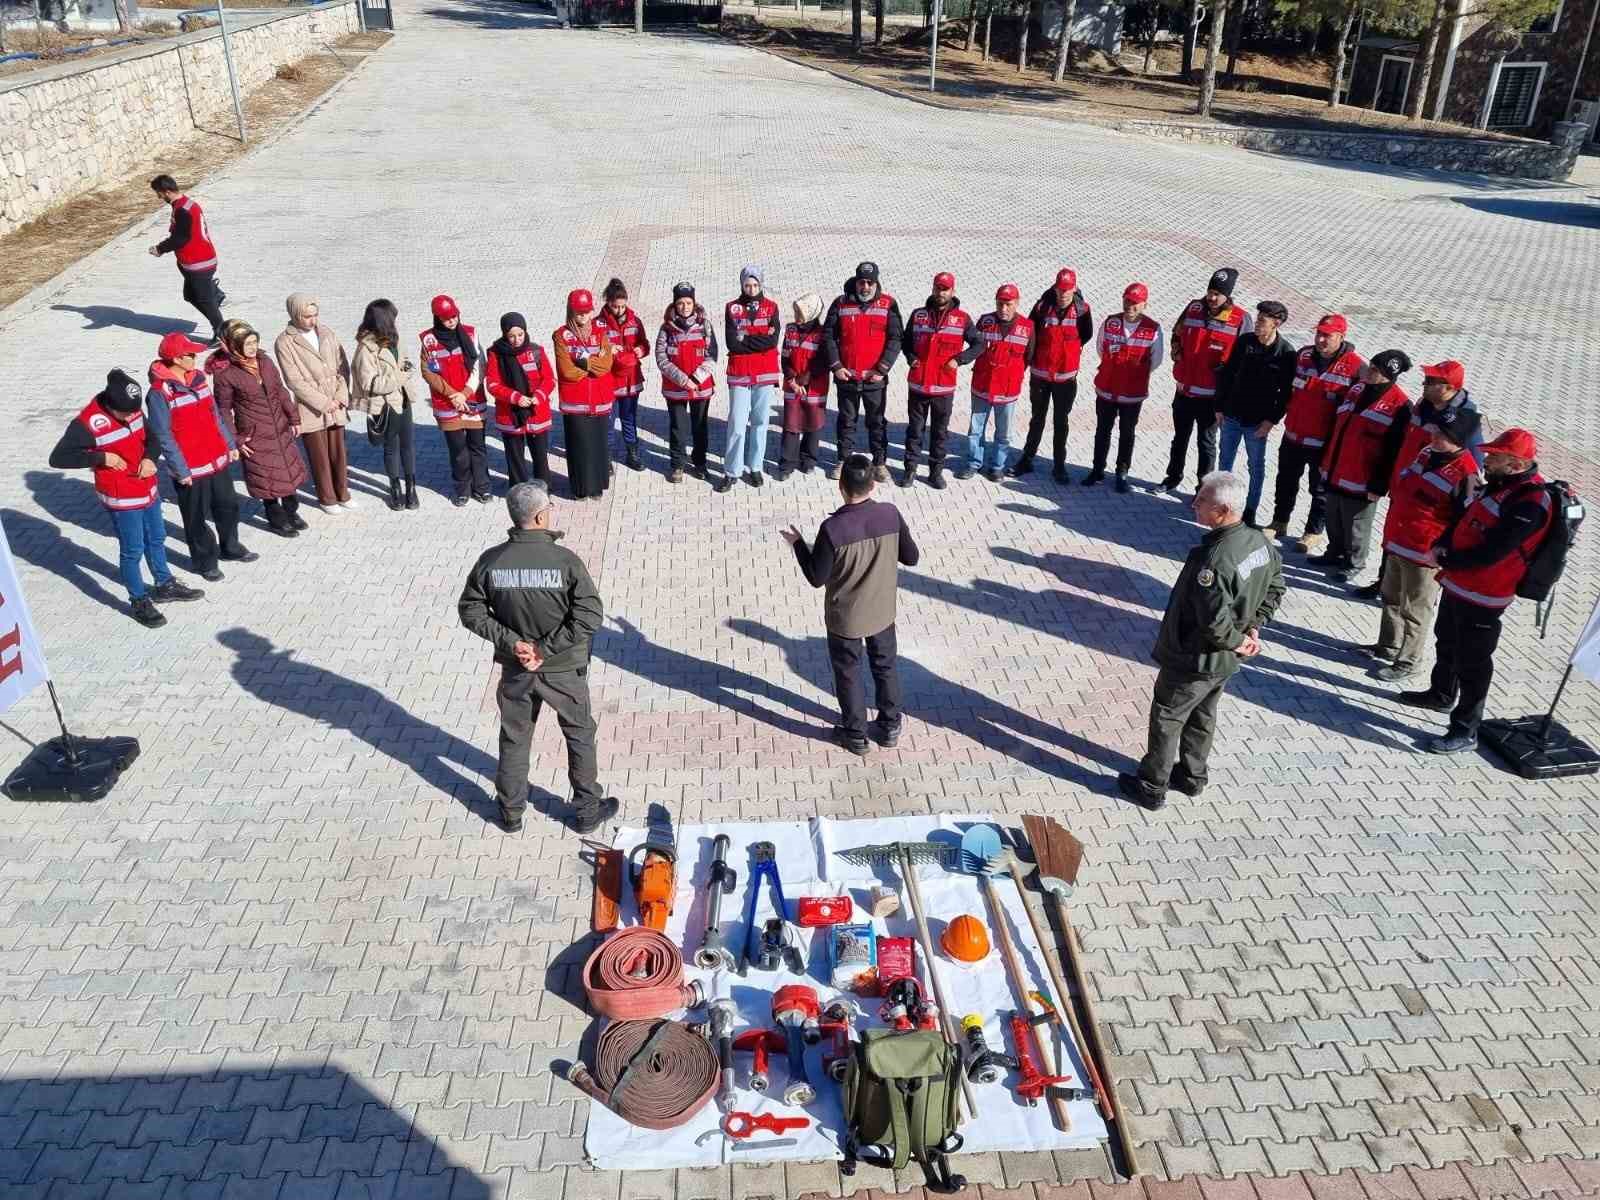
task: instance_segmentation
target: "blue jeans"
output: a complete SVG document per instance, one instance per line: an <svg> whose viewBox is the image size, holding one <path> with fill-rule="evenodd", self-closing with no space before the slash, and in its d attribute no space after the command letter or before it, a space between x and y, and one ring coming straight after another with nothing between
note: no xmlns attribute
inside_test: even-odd
<svg viewBox="0 0 1600 1200"><path fill-rule="evenodd" d="M968 462L972 470L1000 470L1005 468L1013 410L1016 406L1015 402L999 404L973 399L968 441ZM993 440L988 443L986 455L983 438L992 412L994 420Z"/></svg>
<svg viewBox="0 0 1600 1200"><path fill-rule="evenodd" d="M1268 438L1256 435L1256 426L1245 426L1232 417L1224 417L1220 430L1219 465L1222 470L1231 471L1242 440L1247 459L1249 474L1245 515L1254 519L1263 489L1266 451Z"/></svg>
<svg viewBox="0 0 1600 1200"><path fill-rule="evenodd" d="M611 444L614 452L618 444L615 435L617 422L620 421L622 443L630 447L637 445L638 433L637 417L640 397L636 395L629 397L619 397L614 402L612 411L614 415L611 422L612 435Z"/></svg>
<svg viewBox="0 0 1600 1200"><path fill-rule="evenodd" d="M120 546L119 573L132 601L146 597L147 591L141 572L141 561L148 563L156 586L172 581L164 544L166 532L160 500L148 506L138 509L109 509L115 526Z"/></svg>
<svg viewBox="0 0 1600 1200"><path fill-rule="evenodd" d="M730 476L762 472L766 453L768 427L771 409L778 396L778 387L772 383L752 386L734 385L729 386L730 405L723 470Z"/></svg>

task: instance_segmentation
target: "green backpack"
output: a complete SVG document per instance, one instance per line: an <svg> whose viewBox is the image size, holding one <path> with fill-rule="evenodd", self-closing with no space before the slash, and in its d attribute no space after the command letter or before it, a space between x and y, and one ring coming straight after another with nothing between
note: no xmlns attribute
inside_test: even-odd
<svg viewBox="0 0 1600 1200"><path fill-rule="evenodd" d="M960 1118L961 1057L938 1031L866 1030L855 1046L846 1071L842 1092L846 1126L844 1173L852 1173L857 1161L900 1170L913 1160L923 1166L931 1190L953 1193L966 1187L965 1177L950 1172L947 1156L960 1150L964 1140L956 1131Z"/></svg>

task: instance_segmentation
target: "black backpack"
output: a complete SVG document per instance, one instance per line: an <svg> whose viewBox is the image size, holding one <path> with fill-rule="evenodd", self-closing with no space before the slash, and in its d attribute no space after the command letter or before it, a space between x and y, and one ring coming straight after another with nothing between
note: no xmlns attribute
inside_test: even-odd
<svg viewBox="0 0 1600 1200"><path fill-rule="evenodd" d="M1515 592L1518 597L1539 602L1546 601L1563 573L1578 530L1586 515L1584 504L1570 483L1562 479L1534 485L1519 495L1526 495L1535 489L1542 489L1549 496L1552 507L1552 516L1546 532L1537 547L1530 553L1525 554L1527 569Z"/></svg>

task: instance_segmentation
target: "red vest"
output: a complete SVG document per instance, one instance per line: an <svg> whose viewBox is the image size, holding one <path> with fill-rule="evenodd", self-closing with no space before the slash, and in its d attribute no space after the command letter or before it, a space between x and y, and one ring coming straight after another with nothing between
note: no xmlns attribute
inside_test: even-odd
<svg viewBox="0 0 1600 1200"><path fill-rule="evenodd" d="M202 369L194 369L185 380L175 370L158 361L150 369L151 387L162 395L169 408L173 437L188 466L191 478L204 478L228 467L229 452L214 402L210 379Z"/></svg>
<svg viewBox="0 0 1600 1200"><path fill-rule="evenodd" d="M1075 379L1079 371L1082 348L1077 325L1081 309L1075 296L1064 313L1051 303L1044 306L1044 311L1035 322L1036 334L1034 359L1031 365L1031 374L1033 378L1048 382L1062 382Z"/></svg>
<svg viewBox="0 0 1600 1200"><path fill-rule="evenodd" d="M841 365L858 377L877 368L884 355L887 343L889 314L895 302L892 296L880 291L874 299L864 303L849 293L841 298L837 305L838 323L837 339Z"/></svg>
<svg viewBox="0 0 1600 1200"><path fill-rule="evenodd" d="M910 366L908 386L922 395L933 396L952 395L956 392L958 367L954 359L966 348L965 333L971 322L971 317L954 303L936 316L936 311L924 305L912 313L910 324L914 362Z"/></svg>
<svg viewBox="0 0 1600 1200"><path fill-rule="evenodd" d="M1020 396L1027 369L1027 349L1033 330L1033 323L1026 317L1017 314L1007 326L995 313L988 313L977 320L977 332L985 348L974 362L971 393L974 400L998 405L1012 403Z"/></svg>
<svg viewBox="0 0 1600 1200"><path fill-rule="evenodd" d="M1337 410L1348 390L1356 383L1366 360L1346 345L1332 363L1319 370L1314 357L1314 347L1303 348L1297 357L1296 372L1284 427L1284 435L1287 440L1310 447L1324 446L1333 427Z"/></svg>
<svg viewBox="0 0 1600 1200"><path fill-rule="evenodd" d="M779 384L782 380L779 346L774 345L773 349L748 353L730 353L727 366L727 381L729 386L754 387ZM726 305L726 317L739 337L776 336L780 325L779 306L767 296L761 296L752 304L741 296Z"/></svg>
<svg viewBox="0 0 1600 1200"><path fill-rule="evenodd" d="M1433 451L1425 446L1422 451L1399 470L1392 488L1383 537L1385 551L1416 563L1423 563L1428 553L1443 535L1457 515L1457 499L1464 481L1476 477L1476 464L1470 453L1464 450L1441 466L1429 468Z"/></svg>
<svg viewBox="0 0 1600 1200"><path fill-rule="evenodd" d="M609 416L614 400L613 375L609 374L600 377L588 376L575 380L557 379L559 408L563 414ZM557 328L552 335L554 344L565 347L570 358L580 364L593 354L609 345L605 330L596 322L591 322L587 338L580 337L567 323Z"/></svg>
<svg viewBox="0 0 1600 1200"><path fill-rule="evenodd" d="M88 403L75 418L93 435L96 451L116 453L127 464L122 470L100 467L93 470L94 487L103 505L116 510L143 509L159 501L156 475L141 479L137 473L145 456L146 433L144 416L138 412L125 424L99 403L98 397Z"/></svg>
<svg viewBox="0 0 1600 1200"><path fill-rule="evenodd" d="M466 391L472 373L460 348L444 346L430 327L420 333L422 365L457 391ZM467 412L458 412L450 402L448 395L432 389L430 384L432 408L436 418L446 420L461 419L482 420L487 412L487 403L483 396L481 382L469 392ZM476 343L475 329L462 323L457 327L463 337ZM482 349L478 346L480 363L482 359Z"/></svg>
<svg viewBox="0 0 1600 1200"><path fill-rule="evenodd" d="M680 327L668 316L664 321L658 338L664 338L669 359L681 371L692 380L695 373L708 359L710 336L703 314L698 312L686 327ZM688 387L664 376L662 382L663 398L673 402L707 401L714 393L714 378L708 370L706 380Z"/></svg>
<svg viewBox="0 0 1600 1200"><path fill-rule="evenodd" d="M638 315L628 307L622 317L617 319L607 306L601 308L594 322L606 331L614 352L611 376L616 400L641 395L644 384L643 360L650 352L650 345Z"/></svg>
<svg viewBox="0 0 1600 1200"><path fill-rule="evenodd" d="M791 323L783 332L782 355L785 379L785 394L805 405L825 405L828 392L830 374L821 354L822 334L820 323L805 329Z"/></svg>
<svg viewBox="0 0 1600 1200"><path fill-rule="evenodd" d="M1489 530L1499 521L1502 504L1535 501L1544 509L1544 517L1522 542L1517 550L1498 562L1483 567L1464 569L1442 568L1439 578L1442 588L1463 600L1491 609L1503 609L1509 606L1527 569L1528 559L1543 537L1553 514L1550 496L1542 487L1543 479L1536 471L1531 477L1480 495L1451 530L1448 549L1465 550L1481 543Z"/></svg>
<svg viewBox="0 0 1600 1200"><path fill-rule="evenodd" d="M1322 461L1322 471L1329 486L1347 494L1365 497L1375 464L1394 421L1409 407L1410 399L1398 383L1391 384L1381 396L1364 409L1358 407L1369 385L1358 383L1349 389L1336 412L1335 421Z"/></svg>
<svg viewBox="0 0 1600 1200"><path fill-rule="evenodd" d="M1216 394L1218 370L1230 356L1243 328L1245 317L1244 308L1230 303L1220 316L1213 317L1207 312L1203 300L1193 300L1186 307L1179 321L1176 346L1174 350L1174 378L1179 390L1192 397L1208 397Z"/></svg>
<svg viewBox="0 0 1600 1200"><path fill-rule="evenodd" d="M1099 362L1095 379L1097 399L1123 404L1141 403L1148 397L1153 349L1161 327L1147 315L1142 315L1130 330L1122 313L1105 318L1101 327Z"/></svg>
<svg viewBox="0 0 1600 1200"><path fill-rule="evenodd" d="M527 377L529 392L525 394L534 400L532 407L513 404L517 394L502 378L499 356L492 352L487 354L485 365L485 387L495 403L495 425L500 432L515 435L534 435L547 432L552 424L550 395L554 382L554 374L548 358L542 348L530 340L526 340L516 357Z"/></svg>
<svg viewBox="0 0 1600 1200"><path fill-rule="evenodd" d="M218 264L217 251L210 238L203 212L199 204L186 196L180 196L173 204L173 214L169 224L169 232L175 231L177 223L177 210L181 208L187 212L190 222L189 237L185 243L175 248L175 257L180 268L187 271L201 271L215 269Z"/></svg>

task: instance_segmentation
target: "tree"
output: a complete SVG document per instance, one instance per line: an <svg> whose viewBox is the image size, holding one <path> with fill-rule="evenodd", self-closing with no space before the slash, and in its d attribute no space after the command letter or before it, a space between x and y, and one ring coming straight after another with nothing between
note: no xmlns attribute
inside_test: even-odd
<svg viewBox="0 0 1600 1200"><path fill-rule="evenodd" d="M1054 79L1058 83L1063 80L1065 72L1071 65L1071 32L1075 22L1076 10L1076 0L1065 0L1062 16L1062 23L1058 40Z"/></svg>
<svg viewBox="0 0 1600 1200"><path fill-rule="evenodd" d="M1328 102L1329 107L1336 108L1341 105L1347 45L1351 30L1361 5L1361 0L1346 0L1342 23L1339 27L1339 33L1330 74L1330 88Z"/></svg>
<svg viewBox="0 0 1600 1200"><path fill-rule="evenodd" d="M1205 118L1210 116L1215 96L1217 67L1221 54L1222 37L1225 21L1225 8L1212 8L1210 30L1207 45L1204 72L1199 96L1198 113Z"/></svg>
<svg viewBox="0 0 1600 1200"><path fill-rule="evenodd" d="M859 55L862 47L862 0L852 0L852 46L853 52Z"/></svg>
<svg viewBox="0 0 1600 1200"><path fill-rule="evenodd" d="M964 50L972 51L976 34L978 11L977 0L971 0L967 21Z"/></svg>
<svg viewBox="0 0 1600 1200"><path fill-rule="evenodd" d="M887 0L876 0L874 18L875 23L874 36L874 47L881 47L884 39L885 11Z"/></svg>
<svg viewBox="0 0 1600 1200"><path fill-rule="evenodd" d="M1022 71L1026 68L1028 44L1033 8L1033 0L1024 0L1022 8L1017 65L1017 71Z"/></svg>
<svg viewBox="0 0 1600 1200"><path fill-rule="evenodd" d="M1413 93L1407 114L1413 121L1422 119L1445 13L1444 0L1435 0L1432 15L1422 42L1419 65L1412 81Z"/></svg>

